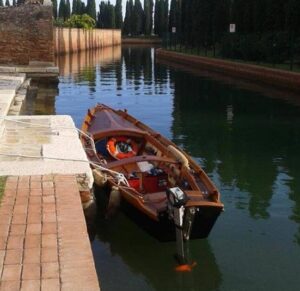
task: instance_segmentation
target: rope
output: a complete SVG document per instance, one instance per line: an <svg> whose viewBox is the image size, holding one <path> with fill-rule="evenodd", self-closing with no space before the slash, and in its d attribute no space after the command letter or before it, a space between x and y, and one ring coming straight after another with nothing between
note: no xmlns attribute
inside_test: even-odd
<svg viewBox="0 0 300 291"><path fill-rule="evenodd" d="M1 153L0 151L0 155L2 156L19 157L23 158L40 159L42 158L52 160L68 161L79 162L88 163L98 169L109 173L117 180L118 185L125 184L123 185L129 186L129 184L124 174L106 168L100 165L100 163L97 163L86 160L74 159L57 158L53 157L37 156L24 155L20 154L15 154ZM94 141L92 137L86 133L79 129L75 127L55 126L55 128L66 129L75 130L80 134L86 137L90 140L92 147L92 148L97 158L97 153ZM49 127L49 125L35 123L16 120L11 119L5 116L0 116L0 119L2 119L6 121L18 123L23 124L32 125L38 127ZM9 145L2 144L1 145L9 147L7 146Z"/></svg>
<svg viewBox="0 0 300 291"><path fill-rule="evenodd" d="M84 136L90 140L92 147L92 151L93 149L94 153L97 153L94 141L92 137L90 135L75 127L56 126L55 126L54 128L67 129L72 130L76 130L79 134ZM6 116L0 116L0 119L2 119L6 121L23 124L29 125L37 127L44 127L48 128L50 126L48 125L42 124L30 122L23 121L17 120L12 119Z"/></svg>

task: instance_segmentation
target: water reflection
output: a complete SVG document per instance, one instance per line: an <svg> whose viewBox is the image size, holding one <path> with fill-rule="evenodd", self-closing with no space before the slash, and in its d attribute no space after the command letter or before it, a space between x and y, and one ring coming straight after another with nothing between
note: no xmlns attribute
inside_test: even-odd
<svg viewBox="0 0 300 291"><path fill-rule="evenodd" d="M273 161L277 156L286 159L290 159L299 153L291 144L300 142L294 139L300 134L299 121L299 110L287 104L262 97L241 89L232 90L228 85L220 83L216 84L214 80L204 79L199 83L196 76L192 76L182 72L177 72L172 75L175 89L174 94L174 110L173 137L176 143L180 144L190 152L193 156L205 158L203 164L207 171L213 173L216 169L220 179L220 183L225 187L236 187L241 191L247 192L249 197L248 210L252 218L266 218L270 216L268 209L273 194L273 186L278 174L278 167ZM287 149L295 149L289 153ZM233 119L233 109L235 113Z"/></svg>
<svg viewBox="0 0 300 291"><path fill-rule="evenodd" d="M190 243L191 256L197 261L197 265L192 273L175 273L174 247L174 243L159 243L136 226L125 216L120 212L117 219L108 222L103 220L99 217L97 223L98 226L97 237L100 242L96 242L92 245L100 280L107 290L121 290L125 291L138 290L199 290L201 285L201 290L218 290L222 280L221 274L210 246L207 240L204 240ZM110 276L106 276L107 272L107 265L114 265L114 277L118 279L119 285L109 281ZM130 280L131 276L135 276L135 280Z"/></svg>
<svg viewBox="0 0 300 291"><path fill-rule="evenodd" d="M300 281L294 270L299 266L300 254L300 108L299 96L288 92L282 92L256 84L250 84L208 72L184 71L180 68L163 64L155 60L154 48L136 47L117 48L71 55L58 58L61 73L59 91L56 98L49 96L49 103L55 113L71 115L79 128L88 108L99 102L118 108L127 108L131 114L171 139L188 152L202 165L220 189L226 211L220 218L208 240L191 242L190 246L191 256L199 265L192 274L179 275L173 273L173 244L159 244L121 214L109 225L98 219L97 237L93 243L93 249L102 289L109 290L200 290L297 290ZM39 105L40 111L45 109Z"/></svg>
<svg viewBox="0 0 300 291"><path fill-rule="evenodd" d="M57 82L52 82L48 83L43 80L37 79L33 79L32 81L22 108L21 114L32 115L56 115L55 101L55 97L59 94Z"/></svg>
<svg viewBox="0 0 300 291"><path fill-rule="evenodd" d="M101 64L101 66L109 65L112 63L119 62L121 58L121 46L115 46L113 47L106 47L100 50L91 50L83 51L79 53L75 53L64 55L60 55L56 56L56 65L59 67L60 75L65 76L79 76L76 74L80 73L80 75L88 68L92 69L96 69L96 66Z"/></svg>

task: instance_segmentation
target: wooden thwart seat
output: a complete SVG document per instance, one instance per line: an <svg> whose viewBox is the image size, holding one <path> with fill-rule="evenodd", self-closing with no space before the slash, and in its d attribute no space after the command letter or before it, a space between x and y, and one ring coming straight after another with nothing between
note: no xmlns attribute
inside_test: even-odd
<svg viewBox="0 0 300 291"><path fill-rule="evenodd" d="M146 161L153 161L172 164L177 164L179 163L175 160L171 158L164 157L152 155L143 155L141 156L136 156L129 158L115 161L108 163L110 164L105 165L106 168L111 169L129 164L141 162Z"/></svg>

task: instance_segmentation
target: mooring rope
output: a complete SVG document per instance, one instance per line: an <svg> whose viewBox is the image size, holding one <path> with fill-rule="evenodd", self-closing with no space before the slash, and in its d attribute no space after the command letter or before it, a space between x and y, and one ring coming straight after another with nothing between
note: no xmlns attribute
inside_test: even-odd
<svg viewBox="0 0 300 291"><path fill-rule="evenodd" d="M79 162L88 163L97 169L108 173L112 175L117 181L117 185L123 184L127 186L129 186L129 184L126 178L122 173L115 171L112 170L102 166L98 163L92 162L88 160L76 159L70 159L54 157L26 155L14 153L1 153L0 151L0 155L3 156L15 157L35 159L44 159L64 161ZM75 127L55 126L53 127L56 129L64 129L75 130L80 134L86 137L90 140L92 147L92 149L97 157L97 153L94 141L91 136L79 129ZM29 125L33 125L37 127L44 127L48 128L51 126L49 125L35 123L17 120L15 120L5 116L0 116L0 119L2 119L6 121L12 122ZM0 145L9 147L7 146L9 145L4 144L0 144Z"/></svg>

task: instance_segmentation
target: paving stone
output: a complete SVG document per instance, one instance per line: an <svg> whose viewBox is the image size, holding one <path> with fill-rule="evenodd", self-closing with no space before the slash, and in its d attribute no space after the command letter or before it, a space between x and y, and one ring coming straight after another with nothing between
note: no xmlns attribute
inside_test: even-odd
<svg viewBox="0 0 300 291"><path fill-rule="evenodd" d="M1 281L0 284L0 290L3 291L19 291L20 289L20 281Z"/></svg>
<svg viewBox="0 0 300 291"><path fill-rule="evenodd" d="M7 237L6 236L2 237L0 235L0 250L5 250L6 249Z"/></svg>
<svg viewBox="0 0 300 291"><path fill-rule="evenodd" d="M6 253L4 264L7 265L18 264L18 265L22 264L23 254L23 249L18 249L14 250L7 250Z"/></svg>
<svg viewBox="0 0 300 291"><path fill-rule="evenodd" d="M39 224L28 224L27 227L26 231L26 235L34 234L37 235L41 234L41 230L42 226L40 222Z"/></svg>
<svg viewBox="0 0 300 291"><path fill-rule="evenodd" d="M33 234L28 234L30 235L26 235L25 240L25 249L36 248L40 248L41 244L41 235Z"/></svg>
<svg viewBox="0 0 300 291"><path fill-rule="evenodd" d="M41 291L60 291L60 286L59 279L42 279L41 287Z"/></svg>
<svg viewBox="0 0 300 291"><path fill-rule="evenodd" d="M27 248L29 249L25 249L24 254L24 261L23 259L24 264L35 264L33 263L39 264L41 260L41 255L40 257L41 252L41 249L39 248Z"/></svg>
<svg viewBox="0 0 300 291"><path fill-rule="evenodd" d="M42 217L40 213L29 213L27 219L27 223L30 224L41 224L42 221Z"/></svg>
<svg viewBox="0 0 300 291"><path fill-rule="evenodd" d="M42 234L42 248L57 248L57 235L55 234Z"/></svg>
<svg viewBox="0 0 300 291"><path fill-rule="evenodd" d="M18 281L20 280L21 270L21 265L4 265L1 281Z"/></svg>
<svg viewBox="0 0 300 291"><path fill-rule="evenodd" d="M41 204L42 199L41 196L30 196L29 201L29 205L36 204L42 205Z"/></svg>
<svg viewBox="0 0 300 291"><path fill-rule="evenodd" d="M23 267L22 276L22 280L39 280L40 278L41 269L41 265L39 264L24 264Z"/></svg>
<svg viewBox="0 0 300 291"><path fill-rule="evenodd" d="M42 227L42 234L57 234L58 230L57 232L57 224L55 223L44 223Z"/></svg>
<svg viewBox="0 0 300 291"><path fill-rule="evenodd" d="M22 237L25 233L26 225L24 224L17 224L15 225L11 225L10 234L13 235L22 235Z"/></svg>
<svg viewBox="0 0 300 291"><path fill-rule="evenodd" d="M7 248L8 250L13 249L23 249L24 241L24 236L22 235L23 236L17 235L19 236L14 235L10 235L8 239L7 246Z"/></svg>
<svg viewBox="0 0 300 291"><path fill-rule="evenodd" d="M21 291L40 291L40 285L41 287L40 280L26 280L21 282Z"/></svg>
<svg viewBox="0 0 300 291"><path fill-rule="evenodd" d="M51 175L43 182L43 176L28 176L11 179L7 197L3 197L5 208L0 207L0 217L7 220L0 222L0 275L3 268L0 290L40 290L99 290L98 282L87 232L86 225L80 199L79 190L75 191L76 181L75 177L67 175L60 178ZM13 192L17 182L19 186L32 184L35 188L22 193L20 188L17 195ZM46 183L47 188L40 189L36 183ZM50 195L40 195L45 190ZM73 188L69 193L64 189ZM49 187L52 182L53 188ZM60 185L65 183L65 187ZM57 185L59 189L56 192Z"/></svg>
<svg viewBox="0 0 300 291"><path fill-rule="evenodd" d="M42 263L49 263L58 262L58 249L56 248L42 248L42 255L41 257Z"/></svg>
<svg viewBox="0 0 300 291"><path fill-rule="evenodd" d="M13 225L16 224L22 224L26 223L27 218L27 214L14 214L12 219L12 223Z"/></svg>
<svg viewBox="0 0 300 291"><path fill-rule="evenodd" d="M59 278L59 264L57 263L43 263L42 266L42 279L54 279Z"/></svg>

